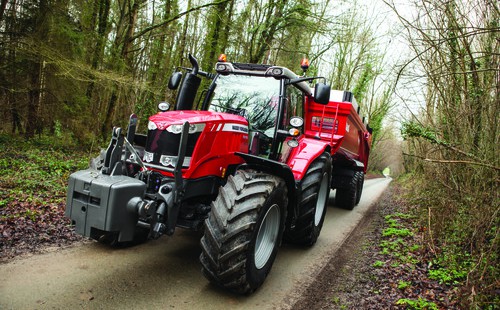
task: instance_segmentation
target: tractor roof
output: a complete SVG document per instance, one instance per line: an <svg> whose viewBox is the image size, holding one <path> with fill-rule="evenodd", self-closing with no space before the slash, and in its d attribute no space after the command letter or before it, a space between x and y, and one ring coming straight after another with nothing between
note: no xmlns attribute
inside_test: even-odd
<svg viewBox="0 0 500 310"><path fill-rule="evenodd" d="M232 74L254 76L269 77L273 77L276 79L296 79L300 77L289 69L285 67L271 65L259 64L238 63L226 62L217 62L215 68L216 72L222 75L228 75ZM309 95L311 95L312 91L308 84L305 81L303 82L296 83L297 86Z"/></svg>

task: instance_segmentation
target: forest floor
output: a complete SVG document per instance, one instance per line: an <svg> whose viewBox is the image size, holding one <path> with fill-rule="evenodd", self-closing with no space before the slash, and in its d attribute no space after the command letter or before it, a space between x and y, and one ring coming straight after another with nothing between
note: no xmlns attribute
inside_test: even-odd
<svg viewBox="0 0 500 310"><path fill-rule="evenodd" d="M445 284L429 278L429 270L431 266L431 256L422 245L422 233L410 211L411 206L401 198L402 187L394 181L389 188L335 255L331 257L328 263L291 309L295 310L308 309L461 309L457 297L460 289L456 286Z"/></svg>

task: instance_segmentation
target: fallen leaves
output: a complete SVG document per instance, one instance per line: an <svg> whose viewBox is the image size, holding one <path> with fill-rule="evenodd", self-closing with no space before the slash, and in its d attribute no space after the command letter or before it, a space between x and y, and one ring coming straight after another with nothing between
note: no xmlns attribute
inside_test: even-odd
<svg viewBox="0 0 500 310"><path fill-rule="evenodd" d="M60 201L59 203L49 202L44 203L44 199L37 199L37 203L23 201L21 196L19 199L13 199L8 203L0 208L0 252L1 262L21 254L32 253L36 253L48 247L68 245L77 240L81 240L81 237L75 234L71 224L70 220L64 217L64 202Z"/></svg>

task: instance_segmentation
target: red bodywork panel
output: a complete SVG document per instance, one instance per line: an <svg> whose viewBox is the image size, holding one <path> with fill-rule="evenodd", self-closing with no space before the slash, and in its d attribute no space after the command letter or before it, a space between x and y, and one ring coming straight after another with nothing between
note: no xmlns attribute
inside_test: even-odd
<svg viewBox="0 0 500 310"><path fill-rule="evenodd" d="M301 180L304 176L308 168L312 161L322 154L326 150L327 145L324 141L308 138L303 135L298 139L300 145L292 150L288 159L287 164L291 169L293 173L295 180Z"/></svg>
<svg viewBox="0 0 500 310"><path fill-rule="evenodd" d="M169 111L159 113L150 117L149 120L157 125L158 129L163 130L169 126L175 124L183 124L186 120L191 124L197 124L204 123L205 127L201 133L192 155L190 166L182 171L183 177L189 179L194 179L212 175L222 177L225 173L225 169L230 165L243 163L243 159L239 156L233 154L236 152L248 153L248 123L245 118L237 115L219 112L201 111ZM166 175L172 176L172 174L161 170L154 169Z"/></svg>
<svg viewBox="0 0 500 310"><path fill-rule="evenodd" d="M364 163L364 172L366 172L371 141L371 136L356 110L355 106L350 102L340 102L330 101L327 105L323 105L315 103L312 98L306 97L306 102L304 132L306 138L315 139L319 141L327 142L330 146L332 156L341 156L350 161L355 160Z"/></svg>

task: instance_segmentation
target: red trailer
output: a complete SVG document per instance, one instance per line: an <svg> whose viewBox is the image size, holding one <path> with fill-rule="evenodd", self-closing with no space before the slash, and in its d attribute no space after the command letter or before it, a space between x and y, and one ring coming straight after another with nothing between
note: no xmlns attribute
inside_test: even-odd
<svg viewBox="0 0 500 310"><path fill-rule="evenodd" d="M305 136L325 141L330 144L333 163L332 180L332 189L336 189L336 205L346 209L353 209L361 197L364 179L364 175L367 170L368 161L371 144L371 130L359 114L360 109L352 93L345 91L332 90L328 105L320 105L312 101L306 101L306 109Z"/></svg>

